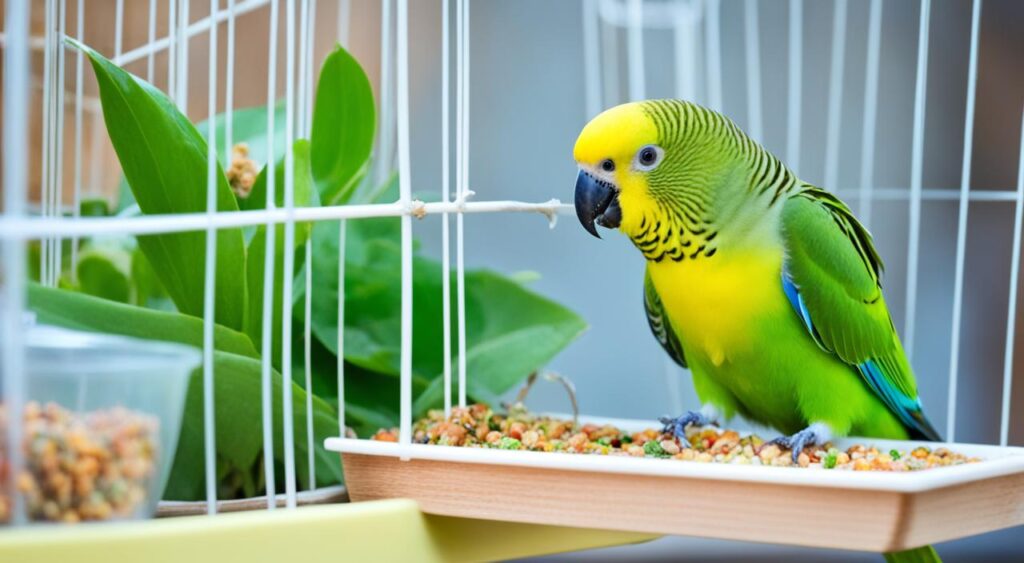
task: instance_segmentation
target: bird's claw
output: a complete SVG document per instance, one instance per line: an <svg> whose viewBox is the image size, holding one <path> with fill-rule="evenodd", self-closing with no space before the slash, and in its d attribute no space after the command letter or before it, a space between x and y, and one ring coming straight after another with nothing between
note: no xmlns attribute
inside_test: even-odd
<svg viewBox="0 0 1024 563"><path fill-rule="evenodd" d="M812 427L808 427L790 436L780 436L764 443L762 447L772 444L791 450L792 462L797 463L800 455L805 447L818 444L822 442L821 438Z"/></svg>
<svg viewBox="0 0 1024 563"><path fill-rule="evenodd" d="M684 446L689 447L691 446L685 434L686 428L691 425L704 426L711 424L717 424L714 420L700 412L694 411L689 411L678 417L660 417L659 420L663 425L662 433L672 433Z"/></svg>

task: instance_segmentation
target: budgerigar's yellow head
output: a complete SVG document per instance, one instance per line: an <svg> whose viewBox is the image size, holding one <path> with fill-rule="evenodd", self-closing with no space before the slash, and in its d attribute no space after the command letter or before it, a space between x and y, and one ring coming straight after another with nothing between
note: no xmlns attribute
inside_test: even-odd
<svg viewBox="0 0 1024 563"><path fill-rule="evenodd" d="M607 228L619 228L628 233L634 229L628 222L637 218L638 214L622 215L622 208L636 209L651 205L647 174L664 155L657 128L640 103L629 103L606 110L587 124L579 136L574 148L574 157L580 168L579 179L603 189L581 192L579 181L577 185L577 211L589 232L599 237L593 221ZM586 212L604 207L594 218L585 217Z"/></svg>
<svg viewBox="0 0 1024 563"><path fill-rule="evenodd" d="M620 105L600 114L584 127L575 144L574 157L580 169L576 184L575 203L578 217L588 232L599 237L595 224L608 228L617 228L629 236L650 260L710 257L720 244L717 227L727 220L732 224L751 218L748 194L741 159L744 143L752 143L732 122L720 114L681 100L651 100Z"/></svg>

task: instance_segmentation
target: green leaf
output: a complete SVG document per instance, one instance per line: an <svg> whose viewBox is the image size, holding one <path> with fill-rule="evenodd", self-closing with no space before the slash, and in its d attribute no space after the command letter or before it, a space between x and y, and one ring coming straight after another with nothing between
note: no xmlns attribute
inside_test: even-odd
<svg viewBox="0 0 1024 563"><path fill-rule="evenodd" d="M79 290L89 295L123 303L129 303L132 298L132 289L130 280L131 258L130 253L113 245L99 245L89 244L83 248L79 255L76 270Z"/></svg>
<svg viewBox="0 0 1024 563"><path fill-rule="evenodd" d="M373 144L375 128L375 110L373 92L366 74L353 56L339 45L325 60L318 81L313 112L313 120L311 136L313 176L322 201L327 205L337 205L347 202L365 171Z"/></svg>
<svg viewBox="0 0 1024 563"><path fill-rule="evenodd" d="M106 199L93 197L83 199L80 204L80 216L85 217L102 217L110 215L109 205Z"/></svg>
<svg viewBox="0 0 1024 563"><path fill-rule="evenodd" d="M214 380L216 443L218 466L247 472L251 476L263 472L262 404L261 365L260 360L217 351L214 357ZM205 498L204 476L202 370L196 370L192 376L187 395L179 444L164 498L176 500L200 500ZM333 408L321 399L313 396L314 456L318 486L333 485L342 480L339 456L322 448L324 439L338 435L337 416ZM296 476L301 489L309 489L306 432L306 392L292 383L292 399ZM274 451L277 479L283 484L283 430L281 376L275 371L271 375L274 435ZM244 485L228 493L229 498L245 495Z"/></svg>
<svg viewBox="0 0 1024 563"><path fill-rule="evenodd" d="M255 342L261 342L263 329L262 322L263 315L264 271L266 260L267 228L261 225L256 230L247 250L246 274L249 297L245 331ZM274 227L274 280L273 293L274 309L272 325L274 334L272 345L274 365L280 367L282 314L283 307L281 290L284 278L283 270L285 253L284 240L284 225ZM313 187L310 169L310 146L307 140L297 140L293 147L295 179L294 184L295 206L317 205L316 193ZM266 195L267 167L258 176L248 201L260 208L265 206ZM275 199L280 207L284 201L284 188L285 168L283 161L275 165ZM286 250L294 253L309 237L310 228L309 223L296 223L294 247Z"/></svg>
<svg viewBox="0 0 1024 563"><path fill-rule="evenodd" d="M159 90L126 72L88 47L69 39L70 44L80 49L89 57L98 82L106 127L128 182L141 210L146 214L194 213L206 211L207 169L207 145L195 128ZM181 233L140 236L139 243L164 287L181 312L198 316L203 313L205 232ZM217 236L215 311L217 323L241 330L245 312L244 245L241 228L219 230ZM234 212L238 208L220 166L215 169L217 210Z"/></svg>
<svg viewBox="0 0 1024 563"><path fill-rule="evenodd" d="M152 310L114 302L71 291L49 288L30 282L28 289L28 306L36 315L38 322L72 329L123 335L146 339L174 342L201 347L203 323L201 319L177 313ZM215 349L251 357L259 357L251 340L242 333L217 325L214 329L214 343Z"/></svg>

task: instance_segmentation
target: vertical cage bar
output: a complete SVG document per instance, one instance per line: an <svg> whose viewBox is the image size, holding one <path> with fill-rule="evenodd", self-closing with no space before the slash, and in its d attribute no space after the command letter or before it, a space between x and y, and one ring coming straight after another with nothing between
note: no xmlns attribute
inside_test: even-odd
<svg viewBox="0 0 1024 563"><path fill-rule="evenodd" d="M723 108L722 95L721 41L720 34L720 0L708 0L706 18L705 42L706 41L708 103L711 109L721 112Z"/></svg>
<svg viewBox="0 0 1024 563"><path fill-rule="evenodd" d="M347 49L349 46L349 42L350 12L351 14L350 0L338 0L337 24L337 42Z"/></svg>
<svg viewBox="0 0 1024 563"><path fill-rule="evenodd" d="M287 0L286 4L285 127L285 145L284 204L289 216L284 225L284 255L282 269L282 301L284 309L282 316L282 376L281 381L282 387L283 439L284 451L286 506L291 509L297 507L293 409L292 400L292 318L290 307L293 285L295 233L294 208L294 156L291 149L294 139L296 39L295 0Z"/></svg>
<svg viewBox="0 0 1024 563"><path fill-rule="evenodd" d="M930 10L931 4L930 0L922 0L920 14L918 51L913 122L911 177L909 208L909 228L907 262L906 298L903 342L908 360L913 363L916 327L916 309L922 184L926 102Z"/></svg>
<svg viewBox="0 0 1024 563"><path fill-rule="evenodd" d="M306 373L306 455L309 466L309 489L316 489L315 437L313 431L313 385L312 374L313 370L312 343L313 274L313 255L312 251L313 237L312 225L310 225L306 240L306 304L303 331L303 343L305 356L303 360ZM312 76L313 72L313 41L316 37L316 0L307 0L310 4L306 10L306 34L302 37L305 39L306 65L305 89L306 93L304 123L302 129L308 139L312 128L313 98Z"/></svg>
<svg viewBox="0 0 1024 563"><path fill-rule="evenodd" d="M216 227L209 227L206 233L204 281L203 330L203 402L204 424L204 457L207 509L208 515L216 514L217 488L215 429L214 374L213 356L214 346L216 261L218 233ZM209 30L208 87L208 112L210 125L208 129L207 156L208 161L206 194L207 214L211 217L217 213L217 164L216 129L213 125L217 104L217 24L212 24ZM218 0L210 0L210 14L216 14Z"/></svg>
<svg viewBox="0 0 1024 563"><path fill-rule="evenodd" d="M337 378L339 437L346 437L345 396L345 364L344 360L345 354L344 340L345 320L345 272L346 250L346 240L347 222L343 218L339 221L338 244L338 277L337 338L336 342L337 352L336 378Z"/></svg>
<svg viewBox="0 0 1024 563"><path fill-rule="evenodd" d="M233 128L235 60L235 29L236 25L235 0L227 0L228 17L227 22L225 86L225 104L224 153L227 166L231 166L233 141ZM214 123L211 115L210 124Z"/></svg>
<svg viewBox="0 0 1024 563"><path fill-rule="evenodd" d="M181 0L181 4L179 12L179 22L177 28L177 32L179 36L178 45L179 52L178 59L178 71L176 79L176 85L178 92L177 99L179 107L183 113L187 115L188 99L189 37L188 30L188 26L190 22L190 0Z"/></svg>
<svg viewBox="0 0 1024 563"><path fill-rule="evenodd" d="M464 235L464 215L461 209L470 193L468 189L469 91L469 0L460 0L458 14L458 71L459 79L457 83L458 110L457 137L457 201L461 207L456 218L456 255L458 346L458 401L460 407L466 407L467 401L466 379L467 377L466 348L465 290Z"/></svg>
<svg viewBox="0 0 1024 563"><path fill-rule="evenodd" d="M115 59L121 56L123 52L123 38L124 16L124 0L116 0L115 9L115 19L116 23L115 28L115 42L114 47Z"/></svg>
<svg viewBox="0 0 1024 563"><path fill-rule="evenodd" d="M310 4L308 14L309 24L307 25L308 35L306 43L307 54L306 93L306 123L304 129L308 138L311 135L312 119L315 97L315 70L314 49L316 33L316 16L317 4L316 0L309 0Z"/></svg>
<svg viewBox="0 0 1024 563"><path fill-rule="evenodd" d="M66 15L67 9L66 0L59 0L58 32L55 38L54 50L56 57L56 69L57 79L56 83L54 152L52 160L54 186L52 191L54 216L59 217L63 215L63 174L65 103L65 91L66 87L65 72L66 53L64 47L64 38L66 34ZM52 286L57 287L62 271L63 238L59 237L53 237L51 258Z"/></svg>
<svg viewBox="0 0 1024 563"><path fill-rule="evenodd" d="M697 8L692 4L681 0L676 0L673 6L673 36L675 71L675 95L690 102L696 101L696 74L697 70L696 56L697 28L695 24L697 18L694 12Z"/></svg>
<svg viewBox="0 0 1024 563"><path fill-rule="evenodd" d="M802 101L802 53L803 31L803 5L802 0L790 0L789 6L788 55L788 96L787 119L787 161L792 170L799 172L800 163Z"/></svg>
<svg viewBox="0 0 1024 563"><path fill-rule="evenodd" d="M400 361L400 425L399 442L405 445L411 444L412 432L412 314L413 297L412 290L412 216L405 213L401 218L401 338ZM408 0L397 0L397 105L399 182L400 200L406 205L411 205L411 172L409 143L409 72L408 49Z"/></svg>
<svg viewBox="0 0 1024 563"><path fill-rule="evenodd" d="M312 349L311 315L312 311L313 274L312 225L305 240L305 258L303 267L305 276L303 335L303 367L304 371L306 430L307 476L310 490L314 490L316 486L314 427L313 418ZM298 114L300 137L309 138L311 106L311 82L313 31L313 0L302 0L301 23L301 36L302 40L300 57L299 96L299 104L300 110Z"/></svg>
<svg viewBox="0 0 1024 563"><path fill-rule="evenodd" d="M601 53L598 40L598 13L597 0L583 0L582 24L584 48L583 53L586 91L585 106L588 119L599 113L601 107L600 60ZM447 53L447 21L445 21L445 39L444 48ZM444 4L443 12L447 15L447 0L443 0Z"/></svg>
<svg viewBox="0 0 1024 563"><path fill-rule="evenodd" d="M180 106L177 96L176 80L177 68L177 4L178 0L168 0L168 40L167 55L168 59L167 72L168 72L167 93L171 100Z"/></svg>
<svg viewBox="0 0 1024 563"><path fill-rule="evenodd" d="M450 220L448 212L442 214L442 305L444 410L446 419L450 416L452 399L451 332L451 295L450 272ZM442 202L451 202L450 185L450 50L450 0L442 0L442 109L442 117L441 121L442 135L441 147L442 151ZM593 0L586 0L591 4Z"/></svg>
<svg viewBox="0 0 1024 563"><path fill-rule="evenodd" d="M301 0L299 8L298 36L300 40L298 59L296 105L296 117L297 121L296 130L296 137L303 138L308 136L305 130L307 106L306 88L307 84L306 77L307 69L307 58L306 39L309 34L309 21L308 17L309 5L309 0Z"/></svg>
<svg viewBox="0 0 1024 563"><path fill-rule="evenodd" d="M346 249L346 237L347 223L343 218L339 222L338 245L338 300L337 321L338 325L336 347L337 345L337 373L339 436L346 437L345 400L344 332L345 312L345 271ZM350 10L350 0L339 0L338 4L337 27L336 32L338 41L343 47L348 48L348 41Z"/></svg>
<svg viewBox="0 0 1024 563"><path fill-rule="evenodd" d="M30 3L22 0L7 0L5 8L5 31L3 87L3 180L3 216L9 220L24 217L28 186L27 167L20 165L29 161L27 146L31 75L29 51ZM22 415L25 398L24 375L23 319L26 266L25 241L7 237L3 242L3 261L5 280L3 284L3 333L2 350L3 398L7 408L6 440L9 460L8 482L4 484L12 493L16 491L16 476L20 474L23 466L22 439ZM20 524L25 521L24 498L19 494L12 494L13 523Z"/></svg>
<svg viewBox="0 0 1024 563"><path fill-rule="evenodd" d="M147 44L151 45L155 42L156 34L157 8L157 0L150 0L148 14L147 37ZM154 66L156 50L151 50L147 55L147 72L146 79L150 84L154 84ZM78 40L85 41L80 35ZM233 0L228 1L233 3Z"/></svg>
<svg viewBox="0 0 1024 563"><path fill-rule="evenodd" d="M871 224L874 173L875 141L879 72L879 61L881 37L882 7L882 0L871 0L869 15L865 78L864 108L862 130L859 197L858 215L865 228L870 229Z"/></svg>
<svg viewBox="0 0 1024 563"><path fill-rule="evenodd" d="M81 49L76 49L74 123L75 123L73 185L73 200L72 217L76 220L80 218L82 185L82 129L83 72L83 54ZM77 270L79 237L75 236L71 238L70 259L70 274L73 285L77 283ZM76 19L76 39L84 43L84 8L85 0L77 0Z"/></svg>
<svg viewBox="0 0 1024 563"><path fill-rule="evenodd" d="M312 311L313 272L312 263L313 259L312 246L312 235L306 239L305 250L305 284L303 345L305 385L306 393L305 399L306 421L307 456L309 488L311 490L316 488L315 454L314 422L313 415L312 357L311 319Z"/></svg>
<svg viewBox="0 0 1024 563"><path fill-rule="evenodd" d="M620 101L621 97L619 70L619 54L618 35L615 27L604 22L605 14L612 0L601 0L598 6L599 23L598 27L600 31L601 45L600 51L605 54L606 58L601 74L603 79L602 83L604 104L608 106L614 105Z"/></svg>
<svg viewBox="0 0 1024 563"><path fill-rule="evenodd" d="M629 95L630 101L637 101L645 99L645 79L643 33L643 0L629 0L628 9L628 27L627 40L629 67Z"/></svg>
<svg viewBox="0 0 1024 563"><path fill-rule="evenodd" d="M51 97L52 83L53 29L54 14L56 4L55 0L47 0L45 11L44 52L42 131L40 200L42 216L50 215L49 195L51 187L50 177L51 141L51 119L53 112ZM40 280L42 284L49 285L49 256L50 246L48 238L39 239L40 251Z"/></svg>
<svg viewBox="0 0 1024 563"><path fill-rule="evenodd" d="M843 81L846 43L847 11L847 0L836 0L834 7L833 29L829 87L829 102L827 120L826 143L825 186L831 190L838 190L838 173Z"/></svg>
<svg viewBox="0 0 1024 563"><path fill-rule="evenodd" d="M381 0L381 42L380 49L381 55L380 68L381 72L380 81L380 128L378 137L377 158L377 183L381 183L387 180L388 175L391 164L391 134L393 127L392 119L391 66L391 0Z"/></svg>
<svg viewBox="0 0 1024 563"><path fill-rule="evenodd" d="M965 261L971 166L973 143L974 113L976 96L978 48L981 12L981 0L974 0L972 8L972 19L970 53L969 63L962 167L957 229L957 243L953 301L947 416L947 427L946 438L950 441L955 441L955 430L962 305Z"/></svg>
<svg viewBox="0 0 1024 563"><path fill-rule="evenodd" d="M1011 260L1011 274L1009 291L1007 319L1006 340L1004 351L1004 367L1002 393L1000 433L1000 445L1004 447L1008 445L1011 414L1011 397L1013 373L1013 359L1020 264L1022 217L1024 210L1024 111L1022 111L1016 199L1015 203L1014 226Z"/></svg>
<svg viewBox="0 0 1024 563"><path fill-rule="evenodd" d="M272 361L274 338L273 325L276 243L276 225L268 222L264 228L266 240L264 259L264 268L261 340L261 385L264 468L268 510L276 509L276 490L273 435L272 374ZM278 0L271 0L268 37L267 123L267 167L266 183L267 189L266 210L276 210L276 181L275 126L276 108L278 17Z"/></svg>
<svg viewBox="0 0 1024 563"><path fill-rule="evenodd" d="M745 29L745 49L747 77L747 87L748 119L751 136L759 143L763 142L761 71L758 13L757 0L746 0L744 15Z"/></svg>

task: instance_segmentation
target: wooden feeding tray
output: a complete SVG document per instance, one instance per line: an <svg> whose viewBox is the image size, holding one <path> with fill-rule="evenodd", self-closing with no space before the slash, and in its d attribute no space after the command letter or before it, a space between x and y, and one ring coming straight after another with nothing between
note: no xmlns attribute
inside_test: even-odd
<svg viewBox="0 0 1024 563"><path fill-rule="evenodd" d="M624 531L693 536L881 552L896 551L1024 524L1024 449L965 444L944 444L948 449L984 460L975 463L910 472L849 471L690 462L648 458L455 447L333 438L326 440L327 449L341 452L347 488L353 501L399 498L415 499L426 513L462 517ZM856 443L886 448L911 449L919 445L934 447L938 444L853 438L834 441L837 447L846 448ZM655 426L632 421L589 419L593 422L638 430Z"/></svg>

